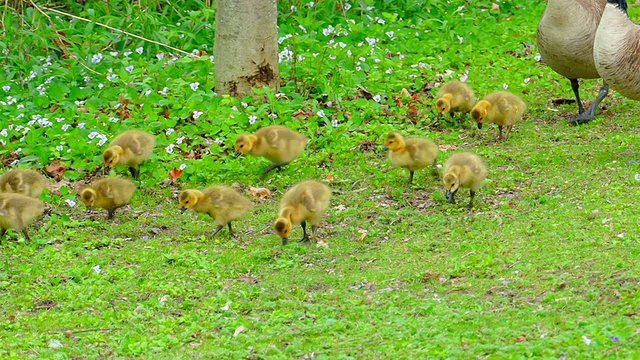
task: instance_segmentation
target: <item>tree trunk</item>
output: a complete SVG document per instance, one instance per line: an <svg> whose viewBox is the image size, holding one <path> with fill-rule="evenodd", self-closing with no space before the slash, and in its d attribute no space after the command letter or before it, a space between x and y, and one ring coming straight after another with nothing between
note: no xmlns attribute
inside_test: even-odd
<svg viewBox="0 0 640 360"><path fill-rule="evenodd" d="M215 12L215 40L214 47L215 69L215 89L218 94L228 94L234 97L241 97L250 92L252 87L260 87L267 86L277 91L279 87L277 24L277 0L217 0Z"/></svg>

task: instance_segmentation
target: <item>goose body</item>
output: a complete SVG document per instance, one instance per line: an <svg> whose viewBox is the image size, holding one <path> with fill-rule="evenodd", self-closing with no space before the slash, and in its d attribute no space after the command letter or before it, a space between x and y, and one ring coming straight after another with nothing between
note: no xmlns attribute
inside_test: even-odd
<svg viewBox="0 0 640 360"><path fill-rule="evenodd" d="M30 237L27 230L27 226L37 218L43 214L45 208L43 203L39 200L25 195L13 193L2 193L0 196L0 237L4 235L7 229L11 229L22 232L27 240L31 241Z"/></svg>
<svg viewBox="0 0 640 360"><path fill-rule="evenodd" d="M476 155L472 153L456 153L451 155L444 165L444 172L443 181L446 192L447 199L450 203L454 203L454 196L460 188L468 188L470 191L470 201L467 206L468 209L471 209L476 192L479 190L488 173L487 168L483 161Z"/></svg>
<svg viewBox="0 0 640 360"><path fill-rule="evenodd" d="M317 240L316 231L329 204L331 193L330 187L317 181L310 180L301 182L286 192L281 201L279 214L277 219L274 224L275 232L282 238L283 246L287 244L288 238L291 232L293 224L301 224L303 231L303 237L301 242L306 242L310 240L306 231L306 221L312 225L312 230L313 238Z"/></svg>
<svg viewBox="0 0 640 360"><path fill-rule="evenodd" d="M436 163L437 157L439 150L437 145L430 140L419 138L406 139L397 132L391 132L385 139L384 143L385 147L389 149L389 157L390 161L394 167L401 167L407 169L410 173L409 184L411 184L413 179L414 173L416 171L430 166L434 175L437 176Z"/></svg>
<svg viewBox="0 0 640 360"><path fill-rule="evenodd" d="M498 139L502 141L502 129L506 126L506 132L505 139L507 139L514 124L521 119L523 114L526 110L526 106L522 99L516 95L506 91L498 91L487 96L475 104L471 112L472 117L477 123L480 129L484 122L491 122L498 125Z"/></svg>
<svg viewBox="0 0 640 360"><path fill-rule="evenodd" d="M272 125L260 129L254 134L243 134L238 137L234 145L237 157L242 154L247 154L259 157L264 157L274 163L265 169L263 173L267 173L275 168L279 168L298 158L304 149L307 143L307 139L304 135L280 125Z"/></svg>
<svg viewBox="0 0 640 360"><path fill-rule="evenodd" d="M13 169L0 176L0 193L17 193L35 198L39 197L48 184L47 180L37 171L26 169Z"/></svg>
<svg viewBox="0 0 640 360"><path fill-rule="evenodd" d="M475 103L475 94L468 84L460 81L450 81L442 84L436 96L436 108L438 112L438 121L448 112L453 119L455 112L461 112L462 113L459 119L460 126L463 126L464 113L469 113Z"/></svg>
<svg viewBox="0 0 640 360"><path fill-rule="evenodd" d="M96 208L101 208L108 211L108 219L112 219L115 210L128 204L136 188L135 184L129 180L118 178L103 178L90 185L83 188L79 193L80 199L89 209Z"/></svg>
<svg viewBox="0 0 640 360"><path fill-rule="evenodd" d="M116 166L124 165L128 166L132 176L138 180L139 174L138 165L149 158L152 153L155 146L155 140L154 136L146 132L139 130L128 130L118 135L112 142L107 149L103 151L103 159L105 168L105 172Z"/></svg>

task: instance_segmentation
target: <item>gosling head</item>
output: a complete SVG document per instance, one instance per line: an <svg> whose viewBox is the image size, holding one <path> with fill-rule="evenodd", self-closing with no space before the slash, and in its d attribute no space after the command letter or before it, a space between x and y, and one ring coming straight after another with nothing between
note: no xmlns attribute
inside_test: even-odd
<svg viewBox="0 0 640 360"><path fill-rule="evenodd" d="M453 173L449 172L443 176L443 181L446 192L446 195L448 202L453 203L455 194L458 190L459 186L459 179L457 175Z"/></svg>
<svg viewBox="0 0 640 360"><path fill-rule="evenodd" d="M184 190L184 191L180 193L179 199L180 205L180 209L181 213L183 213L188 209L194 206L195 206L198 201L198 197L195 191L193 190Z"/></svg>
<svg viewBox="0 0 640 360"><path fill-rule="evenodd" d="M438 120L440 120L443 116L443 114L449 113L449 112L451 108L450 104L451 100L451 95L447 94L437 100L436 104L436 108L439 114L438 115Z"/></svg>
<svg viewBox="0 0 640 360"><path fill-rule="evenodd" d="M290 234L292 229L292 225L290 220L286 218L282 217L279 217L274 224L274 229L277 235L281 237L283 245L286 245Z"/></svg>
<svg viewBox="0 0 640 360"><path fill-rule="evenodd" d="M384 143L384 149L387 150L396 151L404 147L404 138L399 133L395 132L392 132L385 138Z"/></svg>
<svg viewBox="0 0 640 360"><path fill-rule="evenodd" d="M93 188L87 187L83 189L82 189L79 195L82 202L87 206L88 210L91 210L97 198L97 193Z"/></svg>
<svg viewBox="0 0 640 360"><path fill-rule="evenodd" d="M257 137L253 135L243 134L238 137L234 145L235 155L236 158L247 153L252 150L254 145L257 140Z"/></svg>
<svg viewBox="0 0 640 360"><path fill-rule="evenodd" d="M491 105L490 103L484 100L481 100L474 106L471 112L471 115L474 121L476 121L478 126L478 130L482 128L482 124L486 118L487 116L488 110Z"/></svg>
<svg viewBox="0 0 640 360"><path fill-rule="evenodd" d="M109 170L113 167L117 165L123 152L122 147L118 146L112 146L103 151L103 155L104 169L105 174L108 174Z"/></svg>

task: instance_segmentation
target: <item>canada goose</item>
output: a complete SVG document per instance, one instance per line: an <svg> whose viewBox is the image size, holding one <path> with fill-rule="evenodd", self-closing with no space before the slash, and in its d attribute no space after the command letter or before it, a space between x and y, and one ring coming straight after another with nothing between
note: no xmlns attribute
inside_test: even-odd
<svg viewBox="0 0 640 360"><path fill-rule="evenodd" d="M640 100L640 27L631 21L627 13L627 2L623 0L608 0L600 23L595 35L594 50L594 60L599 74L610 87L624 96L634 100Z"/></svg>
<svg viewBox="0 0 640 360"><path fill-rule="evenodd" d="M594 43L595 35L606 4L601 0L548 0L546 8L539 22L537 30L537 42L540 54L545 63L553 70L559 74L569 79L578 105L579 116L569 121L579 123L586 123L594 118L596 109L608 93L607 80L601 89L597 98L585 111L579 95L579 78L592 79L600 77L594 61Z"/></svg>
<svg viewBox="0 0 640 360"><path fill-rule="evenodd" d="M303 151L307 143L307 139L304 135L280 125L272 125L260 129L254 134L244 134L239 136L236 141L234 146L236 158L242 154L248 154L253 156L264 157L274 163L264 170L264 174L276 168L280 168L297 158Z"/></svg>
<svg viewBox="0 0 640 360"><path fill-rule="evenodd" d="M79 195L83 203L87 206L90 211L93 208L101 208L108 210L108 219L112 219L115 210L128 204L136 188L133 182L125 179L117 178L102 178L91 185L85 187L80 191Z"/></svg>
<svg viewBox="0 0 640 360"><path fill-rule="evenodd" d="M103 158L106 176L112 167L123 165L127 165L132 176L137 180L139 175L138 165L149 158L155 146L155 140L154 136L146 132L139 130L127 130L119 135L112 141L107 149L103 153Z"/></svg>
<svg viewBox="0 0 640 360"><path fill-rule="evenodd" d="M188 189L181 192L179 198L182 213L190 208L197 212L208 214L215 221L218 226L211 236L212 238L222 229L224 225L228 226L231 237L236 237L232 229L231 222L240 219L254 207L251 201L242 196L233 188L219 185L206 188L202 190Z"/></svg>
<svg viewBox="0 0 640 360"><path fill-rule="evenodd" d="M426 139L418 138L407 139L405 140L403 136L396 132L391 132L384 140L385 149L389 149L389 159L394 167L400 167L408 169L410 173L409 184L411 184L414 176L414 171L430 166L433 175L437 177L436 161L439 149L435 143Z"/></svg>
<svg viewBox="0 0 640 360"><path fill-rule="evenodd" d="M279 215L274 224L275 231L282 239L282 244L286 246L293 224L301 224L303 231L303 237L300 242L305 242L309 241L309 237L306 231L306 222L311 223L313 239L317 241L316 231L329 204L331 192L329 187L317 181L309 180L298 184L286 192L281 201Z"/></svg>
<svg viewBox="0 0 640 360"><path fill-rule="evenodd" d="M450 81L441 85L436 97L436 108L438 112L438 120L441 120L444 114L449 113L452 118L454 118L454 112L461 112L459 120L460 126L464 126L463 122L464 118L464 114L469 112L475 103L475 96L473 90L466 83L459 81Z"/></svg>
<svg viewBox="0 0 640 360"><path fill-rule="evenodd" d="M4 236L7 229L12 229L22 232L27 240L31 241L30 237L27 230L27 226L37 218L43 214L45 208L43 203L39 200L25 195L13 193L2 193L0 196L0 237Z"/></svg>
<svg viewBox="0 0 640 360"><path fill-rule="evenodd" d="M37 171L25 169L13 169L4 173L0 178L0 193L19 193L30 197L37 198L42 194L43 190L47 187L48 183L46 179Z"/></svg>
<svg viewBox="0 0 640 360"><path fill-rule="evenodd" d="M518 96L506 91L498 91L487 96L477 103L476 103L471 111L472 117L477 123L479 129L482 128L482 123L487 121L497 124L499 129L498 138L500 141L502 138L502 129L504 125L507 128L505 138L507 139L513 126L516 121L520 120L526 108L525 104Z"/></svg>
<svg viewBox="0 0 640 360"><path fill-rule="evenodd" d="M470 201L466 208L471 209L473 205L473 200L476 193L482 184L487 175L487 170L486 166L483 162L477 155L470 153L456 153L451 155L444 165L444 172L443 181L446 192L447 199L450 203L454 203L454 194L461 188L470 188Z"/></svg>

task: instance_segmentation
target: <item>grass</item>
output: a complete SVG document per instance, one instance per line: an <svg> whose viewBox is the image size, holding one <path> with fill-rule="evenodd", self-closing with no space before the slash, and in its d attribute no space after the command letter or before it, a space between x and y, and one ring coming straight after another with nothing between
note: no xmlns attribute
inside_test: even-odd
<svg viewBox="0 0 640 360"><path fill-rule="evenodd" d="M421 3L408 1L367 10L355 4L344 17L330 4L281 4L281 36L297 34L283 42L306 60L281 62L284 96L235 100L212 95L211 61L182 59L170 66L155 59L155 48L145 47L142 55L108 56L94 67L102 72L135 59L137 68L154 67L160 73L147 100L137 98L151 80L144 72L99 89L93 74L85 90L67 80L60 99L37 95L37 85L52 74L64 78L65 63L83 79L82 67L63 57L51 61L51 72L9 91L25 108L6 106L3 113L16 127L47 111L64 120L49 127L33 125L24 142L12 132L0 154L5 162L44 168L56 159L67 167L59 189L43 196L49 206L46 215L31 227L32 244L13 231L2 242L0 271L0 355L4 358L393 358L586 358L635 358L639 352L639 308L638 165L626 163L637 158L640 123L637 104L612 93L595 121L576 128L565 123L576 112L575 104L553 106L548 99L571 96L569 82L535 60L535 26L544 6L529 0L518 6L503 3L500 13L487 11L491 2L478 1L476 7L453 12L462 1L425 8ZM113 221L106 221L106 214L66 205L99 162L100 146L85 139L92 130L112 138L117 132L136 125L156 133L159 145L154 159L142 167L140 188L130 206L117 211ZM489 164L489 175L471 212L464 209L468 193L457 193L458 205L446 204L442 185L425 171L416 173L413 186L407 188L408 173L391 167L380 147L384 135L392 129L429 138L449 149L439 156L442 163L452 151L472 150ZM466 71L478 97L507 85L510 91L521 94L529 107L524 119L516 125L508 141L496 143L494 127L459 129L455 123L428 126L434 119L430 86L443 79L450 68L453 79ZM271 229L282 194L295 182L311 178L329 181L333 194L330 210L319 234L330 243L327 248L292 243L283 247ZM177 195L181 189L219 183L269 188L273 195L257 203L252 215L233 226L242 239L230 241L226 229L211 240L214 224L202 214L179 214ZM268 163L261 158L233 158L226 152L236 135L274 121L302 130L310 139L307 153L281 171L261 179L258 175ZM166 42L177 47L180 33L186 34L186 44L210 43L199 15L188 14L188 29L175 25L177 15L159 10L146 22L134 22L135 30L151 37L158 19L166 19ZM393 99L404 88L421 96L416 118L407 115L406 97L401 106ZM349 32L334 38L347 46L332 48L318 27L329 24ZM17 54L5 63L17 79L30 73ZM185 174L173 184L164 180L169 169L186 163ZM583 98L594 98L600 82L584 81ZM96 52L70 41L69 47L83 60ZM366 37L380 39L371 57L367 46L357 47ZM125 39L112 40L117 52L138 46ZM100 44L110 33L97 28L93 44ZM81 29L63 29L71 40ZM203 110L202 118L193 120L192 111ZM166 97L156 94L166 86L170 88ZM164 149L170 144L177 146L171 154ZM189 87L197 80L200 84L196 92ZM298 226L291 238L302 237ZM123 116L122 105L134 116ZM374 20L356 15L361 10ZM27 52L22 57L44 56Z"/></svg>

